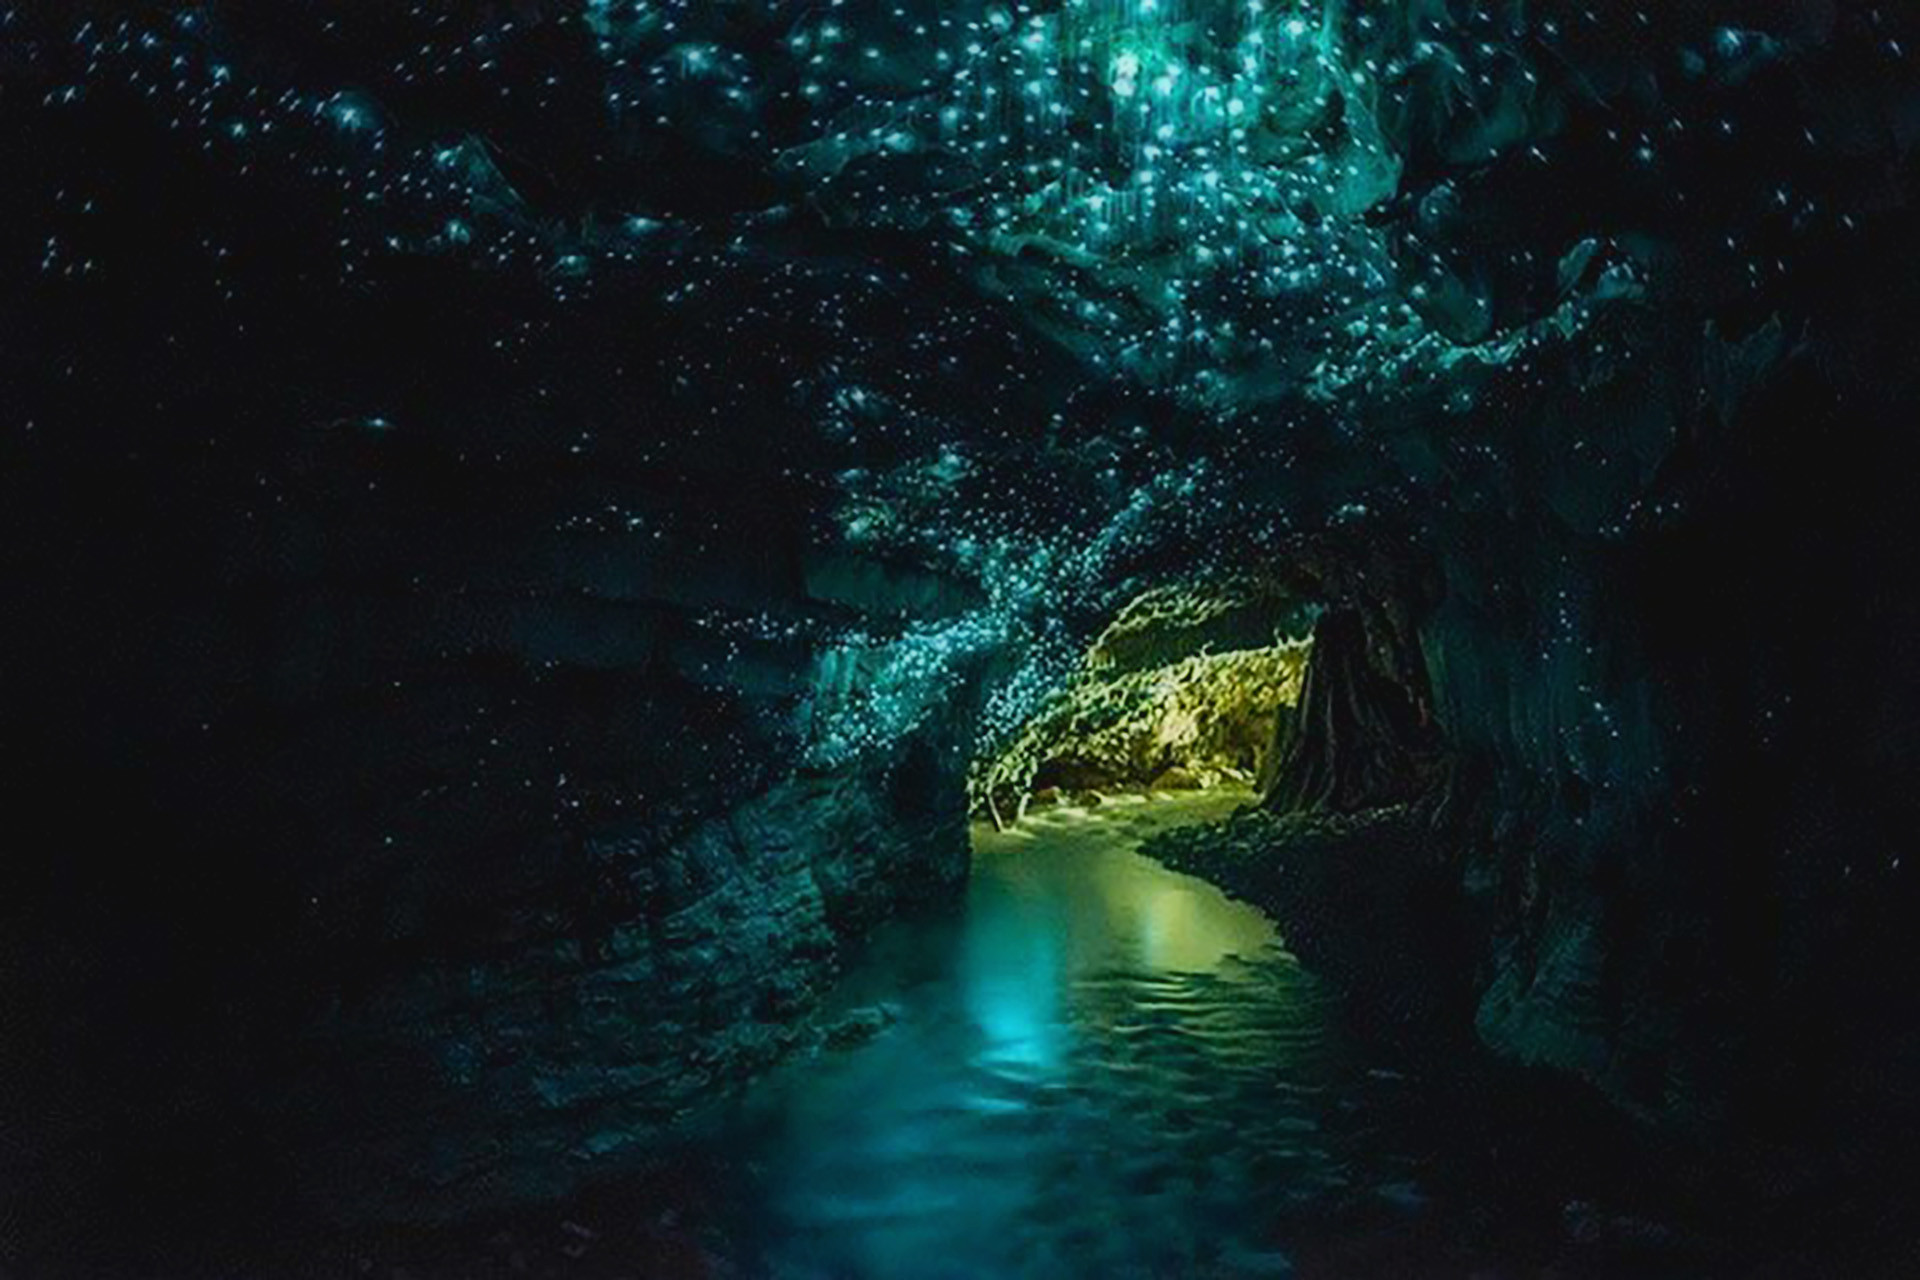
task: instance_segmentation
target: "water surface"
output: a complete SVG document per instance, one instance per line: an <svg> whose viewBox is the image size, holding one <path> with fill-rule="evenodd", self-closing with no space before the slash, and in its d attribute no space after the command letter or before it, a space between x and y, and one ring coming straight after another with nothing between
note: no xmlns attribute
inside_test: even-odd
<svg viewBox="0 0 1920 1280"><path fill-rule="evenodd" d="M1362 1070L1333 1027L1328 996L1284 949L1269 919L1199 881L1167 870L1134 852L1143 837L1172 825L1223 816L1245 797L1214 794L1040 812L1011 832L977 831L972 881L960 909L888 927L862 955L835 997L840 1010L885 1008L891 1023L868 1040L790 1065L755 1089L734 1119L730 1145L748 1154L760 1266L781 1277L1022 1277L1288 1274L1287 1224L1308 1221L1323 1207L1363 1198L1418 1198L1399 1163L1361 1141L1367 1090L1389 1087L1382 1074Z"/></svg>

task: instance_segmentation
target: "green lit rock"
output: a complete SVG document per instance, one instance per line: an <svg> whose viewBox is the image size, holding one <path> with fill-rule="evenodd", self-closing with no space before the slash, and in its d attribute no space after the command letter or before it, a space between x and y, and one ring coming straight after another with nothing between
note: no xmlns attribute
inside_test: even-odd
<svg viewBox="0 0 1920 1280"><path fill-rule="evenodd" d="M1278 733L1278 722L1298 698L1308 648L1304 640L1287 638L1286 627L1297 622L1297 606L1283 596L1239 584L1216 587L1173 586L1145 593L1130 603L1089 648L1079 669L1005 747L975 765L971 782L975 811L999 823L1018 816L1036 796L1097 794L1107 790L1191 790L1221 784L1244 785L1260 775Z"/></svg>

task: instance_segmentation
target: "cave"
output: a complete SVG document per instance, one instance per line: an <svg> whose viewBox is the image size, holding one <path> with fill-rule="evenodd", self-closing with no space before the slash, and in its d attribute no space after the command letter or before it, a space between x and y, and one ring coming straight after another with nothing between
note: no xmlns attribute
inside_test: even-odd
<svg viewBox="0 0 1920 1280"><path fill-rule="evenodd" d="M1314 606L1271 582L1164 584L1141 593L1099 631L1072 672L1005 741L992 743L970 770L969 791L974 811L1000 829L1019 822L1033 804L1100 804L1109 793L1160 793L1236 787L1249 793L1267 777L1289 732L1309 662Z"/></svg>
<svg viewBox="0 0 1920 1280"><path fill-rule="evenodd" d="M1920 378L1920 17L1868 0L1707 0L1637 9L1547 0L530 0L471 6L73 2L0 7L0 807L0 1273L29 1280L1273 1277L1900 1279L1920 1273L1920 880L1920 586L1913 571Z"/></svg>
<svg viewBox="0 0 1920 1280"><path fill-rule="evenodd" d="M1153 586L1125 603L1023 725L992 740L969 774L972 810L1000 829L1023 818L1033 804L1101 804L1106 794L1238 789L1265 808L1282 813L1354 813L1392 807L1431 790L1445 756L1444 735L1434 717L1424 660L1411 620L1420 603L1417 575L1389 552L1320 543L1264 570ZM1381 579L1376 586L1351 568L1353 561L1373 561Z"/></svg>

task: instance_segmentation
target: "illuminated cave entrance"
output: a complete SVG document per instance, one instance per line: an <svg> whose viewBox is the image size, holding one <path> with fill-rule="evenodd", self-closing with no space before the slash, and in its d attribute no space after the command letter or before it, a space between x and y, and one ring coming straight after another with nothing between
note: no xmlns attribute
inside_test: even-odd
<svg viewBox="0 0 1920 1280"><path fill-rule="evenodd" d="M1269 580L1161 586L1132 599L1097 636L1068 680L1005 744L976 761L969 781L974 815L1004 830L1039 808L1096 806L1113 798L1227 790L1284 811L1352 811L1406 800L1430 782L1437 743L1424 669L1403 602L1333 600Z"/></svg>
<svg viewBox="0 0 1920 1280"><path fill-rule="evenodd" d="M1250 791L1263 779L1301 693L1316 608L1271 588L1237 584L1222 588L1163 587L1134 598L1099 634L1066 684L996 753L977 763L971 782L975 813L1000 827L1016 823L1035 807L1098 804L1117 795L1227 788Z"/></svg>

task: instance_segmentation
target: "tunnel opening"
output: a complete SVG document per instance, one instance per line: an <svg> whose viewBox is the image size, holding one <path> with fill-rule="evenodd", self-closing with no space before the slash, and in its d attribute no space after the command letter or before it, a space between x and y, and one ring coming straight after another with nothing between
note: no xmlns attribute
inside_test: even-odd
<svg viewBox="0 0 1920 1280"><path fill-rule="evenodd" d="M1117 797L1232 789L1252 794L1268 770L1302 688L1318 603L1274 582L1249 578L1231 581L1185 582L1152 587L1131 598L1094 637L1067 678L1010 737L980 753L969 776L973 815L1001 828L1016 824L1032 810L1061 805L1093 806Z"/></svg>
<svg viewBox="0 0 1920 1280"><path fill-rule="evenodd" d="M1015 731L979 752L967 777L972 815L1000 830L1017 824L1032 811L1062 805L1090 808L1120 796L1153 797L1216 791L1240 794L1275 812L1355 812L1408 802L1433 791L1446 776L1444 735L1436 719L1417 626L1435 592L1412 556L1384 555L1365 543L1355 547L1302 546L1296 563L1266 572L1156 584L1132 596L1094 636L1070 673Z"/></svg>

